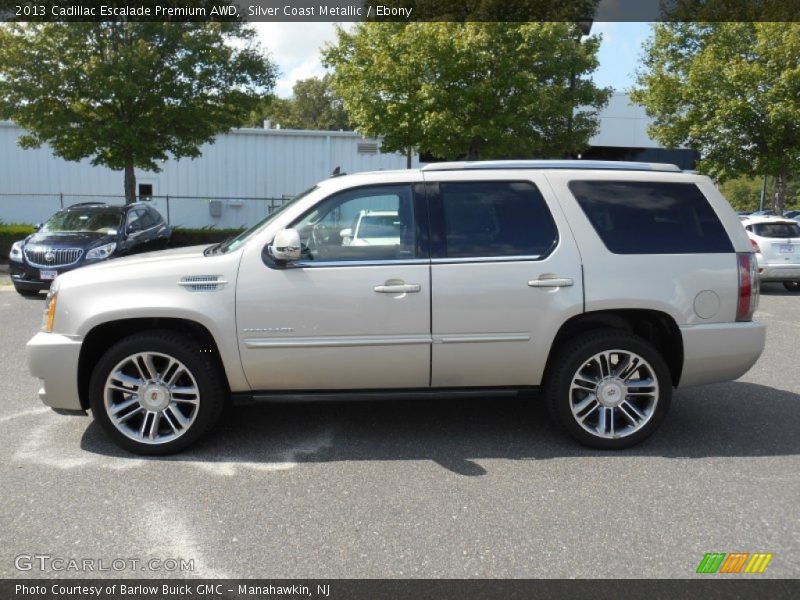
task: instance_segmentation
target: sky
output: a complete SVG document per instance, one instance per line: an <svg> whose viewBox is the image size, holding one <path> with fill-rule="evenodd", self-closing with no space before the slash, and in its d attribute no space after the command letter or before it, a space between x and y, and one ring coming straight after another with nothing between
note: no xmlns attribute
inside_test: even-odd
<svg viewBox="0 0 800 600"><path fill-rule="evenodd" d="M326 42L334 42L336 38L334 23L253 23L258 33L261 44L269 50L280 71L275 91L278 96L285 97L291 96L293 84L298 80L323 75L325 71L320 62L320 47ZM599 53L600 66L594 75L595 82L602 87L609 86L618 91L628 91L632 86L643 42L650 36L650 27L647 23L625 22L595 22L592 28L592 34L602 34L603 39Z"/></svg>

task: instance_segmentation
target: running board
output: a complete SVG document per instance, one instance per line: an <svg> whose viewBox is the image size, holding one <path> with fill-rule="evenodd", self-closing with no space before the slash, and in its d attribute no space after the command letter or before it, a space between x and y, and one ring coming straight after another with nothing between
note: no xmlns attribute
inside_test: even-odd
<svg viewBox="0 0 800 600"><path fill-rule="evenodd" d="M257 403L327 402L375 401L386 400L433 400L501 397L506 398L516 397L523 393L535 392L539 389L533 385L528 387L472 388L409 389L375 390L321 390L298 391L294 390L278 391L266 391L239 393L231 394L234 404L239 405Z"/></svg>

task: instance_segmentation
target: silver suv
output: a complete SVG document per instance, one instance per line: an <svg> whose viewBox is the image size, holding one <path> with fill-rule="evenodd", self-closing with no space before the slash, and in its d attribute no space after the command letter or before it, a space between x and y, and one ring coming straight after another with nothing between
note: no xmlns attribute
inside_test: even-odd
<svg viewBox="0 0 800 600"><path fill-rule="evenodd" d="M43 330L27 344L28 367L41 381L40 400L62 413L91 413L119 446L140 454L165 454L185 449L210 431L230 399L426 396L479 394L497 396L539 389L555 420L579 442L600 449L626 448L650 436L665 418L674 389L734 379L748 371L764 349L765 326L751 320L758 301L757 267L750 241L733 210L707 177L684 173L669 165L575 161L439 163L416 170L356 174L325 180L236 238L215 246L177 249L104 263L59 276L49 292ZM392 215L392 243L354 244L344 230L367 211Z"/></svg>

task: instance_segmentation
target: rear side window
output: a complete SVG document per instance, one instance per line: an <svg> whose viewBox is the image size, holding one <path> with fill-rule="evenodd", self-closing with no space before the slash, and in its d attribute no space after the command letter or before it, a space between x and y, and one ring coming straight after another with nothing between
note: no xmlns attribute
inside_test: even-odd
<svg viewBox="0 0 800 600"><path fill-rule="evenodd" d="M536 186L529 182L510 182L493 181L489 182L440 182L440 195L443 209L444 225L445 256L451 258L494 257L540 257L548 253L555 246L557 239L557 230L543 198Z"/></svg>
<svg viewBox="0 0 800 600"><path fill-rule="evenodd" d="M758 236L768 238L796 238L800 237L800 225L789 223L758 223L751 226L751 230Z"/></svg>
<svg viewBox="0 0 800 600"><path fill-rule="evenodd" d="M687 183L611 181L583 181L571 181L569 187L589 220L608 249L615 254L681 254L726 253L733 252L733 247L723 227L711 206L695 184Z"/></svg>

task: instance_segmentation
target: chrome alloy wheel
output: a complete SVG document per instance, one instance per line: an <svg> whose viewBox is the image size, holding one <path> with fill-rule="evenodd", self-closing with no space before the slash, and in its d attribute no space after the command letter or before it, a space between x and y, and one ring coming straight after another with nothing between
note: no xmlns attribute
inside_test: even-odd
<svg viewBox="0 0 800 600"><path fill-rule="evenodd" d="M199 387L193 375L185 365L169 355L153 352L143 352L126 357L112 369L104 385L104 405L110 421L122 434L135 441L147 444L163 444L174 440L188 431L197 417L200 400Z"/></svg>
<svg viewBox="0 0 800 600"><path fill-rule="evenodd" d="M579 368L572 378L569 391L571 412L578 424L593 436L612 439L626 437L638 431L648 423L654 414L659 398L659 386L653 367L641 356L627 350L609 350L594 355Z"/></svg>

